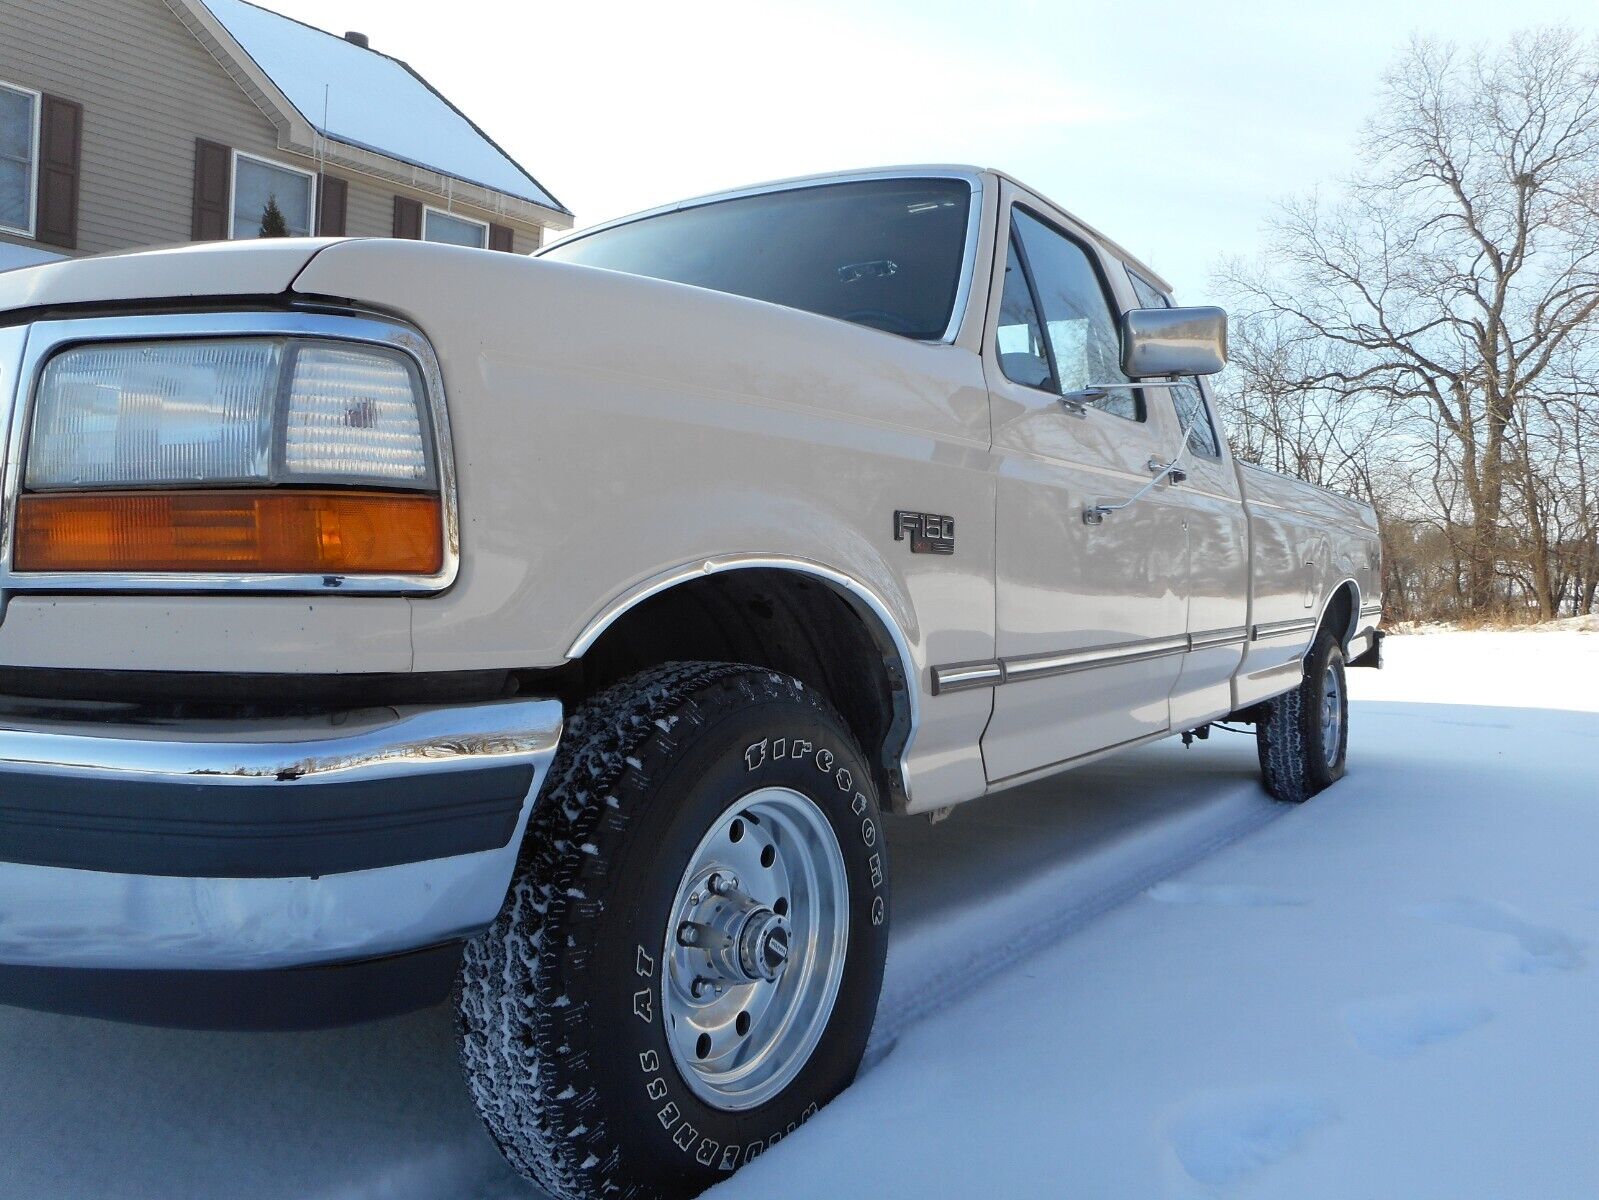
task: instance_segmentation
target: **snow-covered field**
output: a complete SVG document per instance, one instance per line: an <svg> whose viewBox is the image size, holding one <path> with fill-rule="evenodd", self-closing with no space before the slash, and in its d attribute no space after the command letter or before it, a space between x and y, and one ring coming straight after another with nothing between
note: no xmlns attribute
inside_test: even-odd
<svg viewBox="0 0 1599 1200"><path fill-rule="evenodd" d="M1190 751L1166 742L958 812L942 825L897 821L890 831L896 877L895 941L869 1072L836 1104L713 1194L718 1197L1338 1197L1595 1197L1599 1184L1599 634L1438 633L1390 640L1388 671L1354 673L1350 777L1302 809L1281 809L1258 792L1252 739L1219 733ZM305 1035L198 1034L148 1030L0 1009L0 1197L530 1198L482 1134L455 1074L448 1017L442 1009L356 1029Z"/></svg>

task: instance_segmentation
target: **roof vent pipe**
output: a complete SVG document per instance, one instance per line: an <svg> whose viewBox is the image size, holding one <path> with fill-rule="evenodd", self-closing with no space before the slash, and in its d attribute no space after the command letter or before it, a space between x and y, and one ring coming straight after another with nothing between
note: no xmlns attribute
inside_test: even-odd
<svg viewBox="0 0 1599 1200"><path fill-rule="evenodd" d="M348 31L343 34L345 40L363 48L370 48L370 40L367 34L356 31Z"/></svg>

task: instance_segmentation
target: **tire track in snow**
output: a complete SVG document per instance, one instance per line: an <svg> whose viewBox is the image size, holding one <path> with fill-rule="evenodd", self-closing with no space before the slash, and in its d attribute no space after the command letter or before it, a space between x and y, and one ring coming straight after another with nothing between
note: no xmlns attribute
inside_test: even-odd
<svg viewBox="0 0 1599 1200"><path fill-rule="evenodd" d="M1252 785L1238 788L1180 816L1157 821L1058 871L1048 871L1021 885L998 883L992 895L931 929L919 927L891 946L882 1000L862 1070L869 1071L888 1054L904 1031L983 987L990 979L1184 870L1293 810L1268 800Z"/></svg>

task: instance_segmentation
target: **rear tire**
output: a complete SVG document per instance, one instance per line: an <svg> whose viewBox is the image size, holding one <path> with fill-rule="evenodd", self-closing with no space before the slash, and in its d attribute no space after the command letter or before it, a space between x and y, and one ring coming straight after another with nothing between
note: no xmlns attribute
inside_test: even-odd
<svg viewBox="0 0 1599 1200"><path fill-rule="evenodd" d="M1297 688L1265 703L1263 716L1256 724L1257 748L1265 790L1279 801L1299 804L1343 777L1346 767L1348 716L1344 654L1335 637L1323 630L1306 656L1304 678Z"/></svg>
<svg viewBox="0 0 1599 1200"><path fill-rule="evenodd" d="M570 719L551 778L534 814L506 906L488 931L468 944L458 987L459 1054L480 1114L511 1165L559 1199L695 1196L795 1129L854 1078L875 1014L887 944L887 871L881 821L867 763L843 722L818 694L786 675L735 664L687 663L646 671L592 699Z"/></svg>

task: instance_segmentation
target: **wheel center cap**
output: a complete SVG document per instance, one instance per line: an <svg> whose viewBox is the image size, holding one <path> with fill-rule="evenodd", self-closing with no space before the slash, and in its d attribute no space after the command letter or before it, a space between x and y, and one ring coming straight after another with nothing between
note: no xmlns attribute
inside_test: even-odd
<svg viewBox="0 0 1599 1200"><path fill-rule="evenodd" d="M761 909L749 916L739 937L739 966L747 979L775 982L786 967L790 952L790 932L787 920L769 909Z"/></svg>

